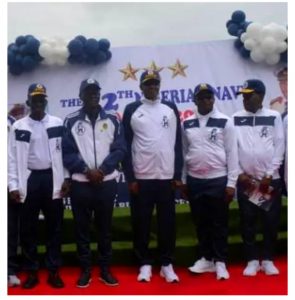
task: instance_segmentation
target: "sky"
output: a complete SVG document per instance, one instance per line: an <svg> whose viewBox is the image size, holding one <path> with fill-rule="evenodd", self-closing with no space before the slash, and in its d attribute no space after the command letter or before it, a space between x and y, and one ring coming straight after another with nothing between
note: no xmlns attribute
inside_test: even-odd
<svg viewBox="0 0 295 300"><path fill-rule="evenodd" d="M203 2L145 3L141 2L125 3L102 3L97 2L87 3L78 2L74 3L8 3L7 23L8 27L8 42L14 42L19 35L33 34L37 39L59 36L65 39L69 40L80 34L88 38L106 38L110 40L112 47L131 46L148 46L174 44L188 43L232 38L227 32L225 24L235 10L243 10L246 14L246 20L260 23L264 25L273 22L285 26L287 25L287 2L269 2L251 3L247 2L214 3Z"/></svg>

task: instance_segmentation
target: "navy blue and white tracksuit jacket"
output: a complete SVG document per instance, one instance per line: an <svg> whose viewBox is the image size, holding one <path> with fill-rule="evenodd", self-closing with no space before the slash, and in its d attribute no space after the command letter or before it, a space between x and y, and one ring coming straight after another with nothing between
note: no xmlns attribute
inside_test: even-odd
<svg viewBox="0 0 295 300"><path fill-rule="evenodd" d="M131 103L126 106L123 117L123 122L128 150L126 158L124 162L124 170L128 182L138 179L153 179L166 180L171 179L180 180L183 164L181 134L181 128L178 110L175 104L170 102L162 101L158 99L154 101L143 99L143 100Z"/></svg>
<svg viewBox="0 0 295 300"><path fill-rule="evenodd" d="M260 181L265 176L272 176L274 180L279 178L279 168L283 160L285 147L284 140L284 133L281 115L277 112L273 110L262 108L255 113L247 112L246 110L242 110L233 114L233 118L238 138L238 148L239 164L241 169L240 173L246 172L245 173L252 176Z"/></svg>
<svg viewBox="0 0 295 300"><path fill-rule="evenodd" d="M192 177L200 179L212 179L225 176L228 176L227 186L235 188L239 170L238 165L237 138L234 126L231 119L214 108L209 114L203 116L196 112L190 117L183 121L182 127L183 133L183 147L186 173Z"/></svg>
<svg viewBox="0 0 295 300"><path fill-rule="evenodd" d="M21 202L24 202L27 194L27 181L32 171L28 169L28 161L31 137L32 133L32 119L28 116L27 116L19 120L15 121L11 128L9 140L8 157L8 181L9 191L19 190L21 198ZM43 120L48 136L49 150L51 159L53 176L53 192L52 199L59 199L62 185L65 177L68 176L67 171L63 168L61 142L63 129L62 120L54 116L46 114Z"/></svg>
<svg viewBox="0 0 295 300"><path fill-rule="evenodd" d="M100 111L94 127L86 114L82 109L67 116L64 122L64 133L62 143L64 165L69 171L73 180L84 182L89 182L84 173L86 169L101 169L105 176L104 181L114 179L119 175L117 170L119 162L122 161L126 153L126 146L123 129L121 123L115 115L107 113L102 109Z"/></svg>

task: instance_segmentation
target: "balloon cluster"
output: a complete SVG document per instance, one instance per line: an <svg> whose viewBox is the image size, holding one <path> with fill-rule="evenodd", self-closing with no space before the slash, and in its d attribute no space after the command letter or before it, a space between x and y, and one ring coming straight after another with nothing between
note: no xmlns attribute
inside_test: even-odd
<svg viewBox="0 0 295 300"><path fill-rule="evenodd" d="M34 36L30 35L20 36L16 38L15 43L11 43L8 47L8 64L9 72L14 75L19 75L24 72L29 72L35 69L43 59L39 54L38 50L40 45L40 43Z"/></svg>
<svg viewBox="0 0 295 300"><path fill-rule="evenodd" d="M275 23L271 23L264 26L255 22L247 22L245 13L242 11L236 11L232 14L232 18L226 23L228 33L238 38L234 41L234 45L244 59L251 58L254 62L259 63L264 62L270 65L272 65L282 62L287 63L287 29L284 27Z"/></svg>
<svg viewBox="0 0 295 300"><path fill-rule="evenodd" d="M84 63L88 64L95 65L108 61L112 56L110 49L110 42L106 39L97 40L93 38L88 39L81 35L78 36L69 42L59 37L41 39L40 41L31 35L24 36L20 36L16 38L15 43L10 44L8 47L8 60L9 72L14 75L19 75L24 72L28 72L33 70L41 63L48 66L55 65L64 66L67 62L73 64L80 64Z"/></svg>

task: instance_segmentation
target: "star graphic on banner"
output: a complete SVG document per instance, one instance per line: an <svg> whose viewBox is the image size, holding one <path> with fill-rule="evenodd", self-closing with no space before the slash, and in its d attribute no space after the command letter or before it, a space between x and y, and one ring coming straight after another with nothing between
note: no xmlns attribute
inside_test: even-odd
<svg viewBox="0 0 295 300"><path fill-rule="evenodd" d="M163 67L159 67L154 63L156 62L152 61L149 67L145 68L144 69L144 70L151 71L155 71L159 73L164 69Z"/></svg>
<svg viewBox="0 0 295 300"><path fill-rule="evenodd" d="M189 67L186 65L182 65L179 60L178 58L176 62L174 65L168 67L168 69L172 70L173 73L172 78L176 77L178 75L182 75L180 76L186 77L186 75L184 71L184 70Z"/></svg>
<svg viewBox="0 0 295 300"><path fill-rule="evenodd" d="M135 75L140 69L133 68L131 64L132 63L128 63L126 68L122 69L119 69L120 72L124 74L124 78L123 79L124 81L128 79L129 78L134 79L132 80L137 80L136 75Z"/></svg>

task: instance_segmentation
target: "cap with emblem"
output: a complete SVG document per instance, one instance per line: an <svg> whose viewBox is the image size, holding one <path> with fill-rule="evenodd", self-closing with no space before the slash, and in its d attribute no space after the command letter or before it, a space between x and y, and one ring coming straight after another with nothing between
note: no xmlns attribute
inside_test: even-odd
<svg viewBox="0 0 295 300"><path fill-rule="evenodd" d="M79 94L81 95L82 92L89 86L93 85L97 87L98 89L102 89L101 88L98 82L98 81L92 78L88 78L90 79L86 79L81 82L80 87Z"/></svg>
<svg viewBox="0 0 295 300"><path fill-rule="evenodd" d="M47 97L46 90L45 86L42 84L38 83L34 83L30 85L28 89L28 96L30 96L43 95Z"/></svg>
<svg viewBox="0 0 295 300"><path fill-rule="evenodd" d="M237 95L242 94L249 94L255 92L259 94L265 94L265 87L264 83L260 80L256 79L249 79L244 82L242 89L240 89L240 91L236 93Z"/></svg>
<svg viewBox="0 0 295 300"><path fill-rule="evenodd" d="M157 82L160 83L161 79L159 73L155 71L151 70L150 70L143 72L140 78L140 83L142 84L152 80Z"/></svg>
<svg viewBox="0 0 295 300"><path fill-rule="evenodd" d="M214 94L214 90L212 86L206 83L202 83L198 85L197 85L194 90L194 96L196 96L202 92L207 92L213 94Z"/></svg>

